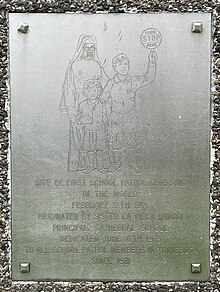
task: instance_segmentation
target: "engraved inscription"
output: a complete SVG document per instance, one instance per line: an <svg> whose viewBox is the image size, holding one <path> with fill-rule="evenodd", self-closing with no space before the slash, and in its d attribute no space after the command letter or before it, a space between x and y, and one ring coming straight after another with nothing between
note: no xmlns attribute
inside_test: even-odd
<svg viewBox="0 0 220 292"><path fill-rule="evenodd" d="M141 42L146 48L150 49L154 49L158 47L161 43L162 39L162 35L161 34L157 29L153 28L148 28L143 31L140 38Z"/></svg>
<svg viewBox="0 0 220 292"><path fill-rule="evenodd" d="M39 179L35 181L36 188L54 188L59 187L73 189L77 186L80 190L77 196L69 205L69 209L64 212L43 212L38 214L37 219L42 222L46 221L51 222L51 229L59 242L60 246L40 246L35 250L31 247L26 249L26 253L51 254L86 254L88 257L88 264L99 265L118 265L125 266L130 265L135 258L141 254L152 254L157 255L166 254L181 255L187 252L197 252L190 249L184 249L181 247L162 247L164 239L173 228L173 223L178 224L181 228L181 222L184 221L184 216L181 210L161 210L154 213L151 209L151 204L152 190L157 190L157 188L173 188L180 189L185 187L186 183L184 179L171 179L159 180L111 178L106 179L101 177L94 179L86 178L82 180L78 179L71 180L67 179ZM145 199L142 195L144 189ZM116 257L116 255L122 255L122 257Z"/></svg>
<svg viewBox="0 0 220 292"><path fill-rule="evenodd" d="M11 118L12 176L12 274L14 281L68 281L72 280L99 281L178 281L207 280L209 260L207 236L209 236L208 215L209 178L208 165L209 123L210 105L209 98L210 42L211 24L209 14L160 15L144 14L96 14L40 15L14 13L9 15L10 29ZM26 36L17 33L17 23L24 20L30 24L31 30ZM191 25L195 18L203 23L204 31L200 34L192 34ZM29 273L21 273L18 266L23 262L29 262L32 268ZM202 273L191 273L191 265L194 261L202 264ZM43 32L42 22L48 28Z"/></svg>

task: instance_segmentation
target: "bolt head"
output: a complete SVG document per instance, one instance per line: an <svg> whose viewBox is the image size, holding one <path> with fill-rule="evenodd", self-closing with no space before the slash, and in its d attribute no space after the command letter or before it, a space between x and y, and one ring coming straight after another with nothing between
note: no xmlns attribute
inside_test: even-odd
<svg viewBox="0 0 220 292"><path fill-rule="evenodd" d="M191 272L194 273L201 273L201 264L199 263L192 263L191 266Z"/></svg>
<svg viewBox="0 0 220 292"><path fill-rule="evenodd" d="M194 22L192 25L192 32L195 33L201 33L203 30L203 24L200 22Z"/></svg>
<svg viewBox="0 0 220 292"><path fill-rule="evenodd" d="M28 32L29 26L28 24L24 23L20 23L18 27L18 32L25 34Z"/></svg>
<svg viewBox="0 0 220 292"><path fill-rule="evenodd" d="M24 262L20 263L20 272L23 273L29 273L30 271L30 263L28 262Z"/></svg>

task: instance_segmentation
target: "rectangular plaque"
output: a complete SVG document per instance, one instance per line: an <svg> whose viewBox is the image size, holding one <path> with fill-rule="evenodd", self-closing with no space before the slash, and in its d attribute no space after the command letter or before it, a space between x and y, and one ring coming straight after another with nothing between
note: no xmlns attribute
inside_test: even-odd
<svg viewBox="0 0 220 292"><path fill-rule="evenodd" d="M210 110L210 63L211 13L163 14L107 14L92 15L74 14L10 14L10 42L12 177L12 268L13 280L95 280L162 281L207 280L209 276L209 172Z"/></svg>

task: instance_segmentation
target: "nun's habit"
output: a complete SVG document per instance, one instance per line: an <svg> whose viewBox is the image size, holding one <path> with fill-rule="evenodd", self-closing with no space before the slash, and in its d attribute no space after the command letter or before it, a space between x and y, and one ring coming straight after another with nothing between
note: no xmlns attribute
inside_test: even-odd
<svg viewBox="0 0 220 292"><path fill-rule="evenodd" d="M86 81L92 79L96 80L101 84L102 88L104 87L108 79L109 79L102 66L97 53L97 48L95 36L91 35L81 35L79 39L76 51L73 58L70 62L67 68L63 85L62 91L62 95L59 109L60 111L68 114L69 118L69 142L68 165L68 171L78 171L86 169L87 165L86 166L85 156L81 150L81 142L82 131L81 126L74 123L71 118L75 115L77 115L78 109L79 104L85 100L86 98L83 92L83 88ZM87 44L93 44L94 50L94 57L91 59L86 59L84 49Z"/></svg>

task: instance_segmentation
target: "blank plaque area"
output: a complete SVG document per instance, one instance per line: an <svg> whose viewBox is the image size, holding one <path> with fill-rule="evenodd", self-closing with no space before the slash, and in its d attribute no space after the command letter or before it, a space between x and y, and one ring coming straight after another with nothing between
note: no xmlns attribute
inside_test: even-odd
<svg viewBox="0 0 220 292"><path fill-rule="evenodd" d="M209 276L209 191L210 91L211 13L113 15L51 14L14 14L10 15L11 137L12 201L12 280L93 280L162 281L207 280Z"/></svg>

